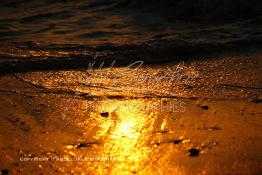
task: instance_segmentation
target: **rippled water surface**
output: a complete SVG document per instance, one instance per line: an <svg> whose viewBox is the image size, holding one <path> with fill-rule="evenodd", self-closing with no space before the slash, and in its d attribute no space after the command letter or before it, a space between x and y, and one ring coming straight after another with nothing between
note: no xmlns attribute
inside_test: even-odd
<svg viewBox="0 0 262 175"><path fill-rule="evenodd" d="M156 63L171 61L189 56L201 55L235 49L242 50L259 46L261 42L262 8L262 2L255 0L246 2L241 0L235 1L227 1L217 0L211 3L205 0L194 1L190 0L180 1L173 1L169 0L161 1L149 0L143 1L133 0L129 1L125 0L88 0L82 1L78 0L72 1L63 0L59 1L45 0L33 1L15 0L9 1L5 0L0 2L0 43L1 68L3 72L45 69L54 68L73 68L83 66L79 61L89 62L95 54L101 60L120 60L124 63L140 59ZM74 59L74 64L62 60ZM57 64L57 58L61 61Z"/></svg>

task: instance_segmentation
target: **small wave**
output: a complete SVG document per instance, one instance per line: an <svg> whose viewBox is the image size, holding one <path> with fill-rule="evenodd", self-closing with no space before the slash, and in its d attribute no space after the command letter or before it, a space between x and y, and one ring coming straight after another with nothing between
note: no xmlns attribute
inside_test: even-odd
<svg viewBox="0 0 262 175"><path fill-rule="evenodd" d="M245 1L241 0L216 0L212 1L206 0L146 0L142 1L134 0L77 0L73 1L63 0L56 1L52 0L27 1L23 0L1 0L0 5L0 68L2 73L9 72L53 69L69 69L86 67L96 54L99 62L105 61L109 65L115 59L119 65L125 65L140 59L149 64L158 64L196 57L205 57L210 54L225 52L240 51L258 47L261 43L262 34L260 30L262 26L262 1L256 0Z"/></svg>
<svg viewBox="0 0 262 175"><path fill-rule="evenodd" d="M95 68L102 67L102 68L116 66L127 66L137 61L141 61L145 64L161 64L192 60L212 57L220 53L236 53L240 54L244 51L246 54L248 50L255 51L262 42L262 38L257 38L253 39L249 39L232 41L225 43L193 43L176 40L159 40L151 41L151 43L139 45L123 45L119 46L111 45L102 45L95 47L85 47L81 45L53 45L44 47L36 45L32 46L32 42L29 48L22 47L22 49L14 48L0 51L0 73L23 72L29 71L50 70L64 70L85 68L86 69L90 68L90 65ZM10 52L12 49L14 53Z"/></svg>

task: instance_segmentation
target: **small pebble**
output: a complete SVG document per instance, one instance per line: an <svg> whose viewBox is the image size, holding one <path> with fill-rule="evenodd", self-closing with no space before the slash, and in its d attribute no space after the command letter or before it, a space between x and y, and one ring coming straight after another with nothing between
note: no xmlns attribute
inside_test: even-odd
<svg viewBox="0 0 262 175"><path fill-rule="evenodd" d="M76 148L79 149L79 148L90 147L92 145L89 143L82 143L78 144Z"/></svg>
<svg viewBox="0 0 262 175"><path fill-rule="evenodd" d="M8 169L2 169L1 171L2 175L8 175L9 173Z"/></svg>
<svg viewBox="0 0 262 175"><path fill-rule="evenodd" d="M200 152L198 149L194 148L190 148L188 154L191 158L192 157L199 156L199 152Z"/></svg>
<svg viewBox="0 0 262 175"><path fill-rule="evenodd" d="M175 144L178 144L182 142L182 140L180 139L176 139L172 142Z"/></svg>
<svg viewBox="0 0 262 175"><path fill-rule="evenodd" d="M258 99L252 99L251 101L255 103L261 103L262 101L262 99L260 98L256 98Z"/></svg>
<svg viewBox="0 0 262 175"><path fill-rule="evenodd" d="M209 107L205 105L206 106L201 106L202 109L207 110Z"/></svg>
<svg viewBox="0 0 262 175"><path fill-rule="evenodd" d="M213 126L213 127L208 128L209 131L220 130L221 130L223 129L217 126Z"/></svg>
<svg viewBox="0 0 262 175"><path fill-rule="evenodd" d="M99 114L103 117L109 117L109 113L107 112L103 112Z"/></svg>

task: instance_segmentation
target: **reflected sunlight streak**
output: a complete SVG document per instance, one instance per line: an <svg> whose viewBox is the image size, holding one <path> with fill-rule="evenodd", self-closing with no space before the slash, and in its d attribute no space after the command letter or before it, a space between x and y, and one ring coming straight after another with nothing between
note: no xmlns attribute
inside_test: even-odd
<svg viewBox="0 0 262 175"><path fill-rule="evenodd" d="M131 171L136 172L143 168L143 162L148 160L149 154L148 143L150 135L150 130L153 128L154 118L149 115L146 115L144 110L140 107L144 105L142 101L136 101L121 102L111 103L106 103L102 106L99 106L105 111L111 111L111 124L110 128L107 121L102 122L100 126L103 132L99 131L98 133L98 137L107 130L108 135L105 137L103 150L102 155L107 155L117 160L117 163L114 164L111 170L111 174L116 174L120 172L123 174ZM100 167L100 171L104 169L103 167Z"/></svg>

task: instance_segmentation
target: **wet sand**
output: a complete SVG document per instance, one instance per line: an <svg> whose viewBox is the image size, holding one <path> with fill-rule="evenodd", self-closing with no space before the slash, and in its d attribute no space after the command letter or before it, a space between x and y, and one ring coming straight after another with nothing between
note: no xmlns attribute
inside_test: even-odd
<svg viewBox="0 0 262 175"><path fill-rule="evenodd" d="M0 88L0 167L2 174L148 174L261 174L262 168L261 133L262 129L261 86L261 76L262 58L261 54L256 54L195 61L184 63L178 74L171 74L177 71L177 65L169 65L142 67L134 71L127 68L117 68L96 70L50 71L21 73L1 75Z"/></svg>

